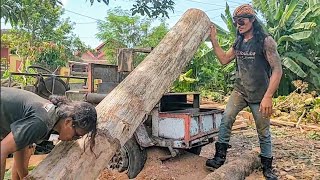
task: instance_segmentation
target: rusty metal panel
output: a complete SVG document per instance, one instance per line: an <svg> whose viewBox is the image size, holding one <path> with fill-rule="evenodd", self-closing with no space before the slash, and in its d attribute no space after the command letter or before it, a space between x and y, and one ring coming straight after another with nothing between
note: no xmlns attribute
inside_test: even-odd
<svg viewBox="0 0 320 180"><path fill-rule="evenodd" d="M104 82L109 82L118 83L119 79L118 76L117 66L115 65L97 64L93 63L89 63L88 66L88 91L92 93L95 92L94 85L95 82L93 81L96 79L101 79L103 83Z"/></svg>
<svg viewBox="0 0 320 180"><path fill-rule="evenodd" d="M119 83L111 82L101 82L103 83L99 83L97 87L97 93L107 94L111 92Z"/></svg>
<svg viewBox="0 0 320 180"><path fill-rule="evenodd" d="M201 122L202 126L202 130L204 133L208 133L213 130L215 126L214 123L215 125L214 119L214 115L204 115L203 117L202 115Z"/></svg>
<svg viewBox="0 0 320 180"><path fill-rule="evenodd" d="M218 128L220 125L223 111L205 109L198 111L189 111L159 112L158 119L157 121L153 121L153 128L156 127L157 129L159 139L160 138L164 138L178 140L182 140L186 144L190 144L191 141L195 143L197 140L201 139L206 140L214 134L218 132ZM198 143L207 143L207 141L203 142Z"/></svg>
<svg viewBox="0 0 320 180"><path fill-rule="evenodd" d="M94 79L101 79L103 83L104 82L118 82L118 73L117 66L113 65L95 64L94 63L93 71L93 75Z"/></svg>
<svg viewBox="0 0 320 180"><path fill-rule="evenodd" d="M221 113L217 114L215 114L215 128L219 128L222 120L223 114Z"/></svg>
<svg viewBox="0 0 320 180"><path fill-rule="evenodd" d="M119 74L119 76L118 79L119 77L118 82L122 82L131 72L118 72Z"/></svg>
<svg viewBox="0 0 320 180"><path fill-rule="evenodd" d="M190 130L190 135L191 137L196 135L198 134L200 129L199 126L199 117L197 116L195 116L191 118L190 124L190 128L189 132Z"/></svg>
<svg viewBox="0 0 320 180"><path fill-rule="evenodd" d="M159 123L159 137L175 139L183 139L185 136L185 123L183 118L172 118L166 117L168 118L160 118Z"/></svg>
<svg viewBox="0 0 320 180"><path fill-rule="evenodd" d="M89 92L93 93L94 91L94 83L93 68L94 68L92 63L89 63L88 66L88 81L87 79L88 83L87 81L88 87L88 92Z"/></svg>

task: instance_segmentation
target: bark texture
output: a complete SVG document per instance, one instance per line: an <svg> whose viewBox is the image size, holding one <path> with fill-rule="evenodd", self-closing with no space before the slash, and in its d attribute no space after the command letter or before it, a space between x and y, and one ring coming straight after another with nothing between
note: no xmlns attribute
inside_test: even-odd
<svg viewBox="0 0 320 180"><path fill-rule="evenodd" d="M259 153L256 151L252 151L249 153L244 154L236 160L228 163L215 170L215 171L206 176L207 177L202 180L241 180L245 179L245 177L250 175L253 171L253 170L259 168L257 167L261 166L260 159L258 156Z"/></svg>
<svg viewBox="0 0 320 180"><path fill-rule="evenodd" d="M196 9L189 9L169 32L159 44L145 59L140 65L136 68L111 92L96 106L98 114L98 133L94 150L96 156L90 153L89 147L84 147L84 139L73 142L66 142L58 144L47 157L28 177L30 179L61 179L65 180L70 179L95 179L105 167L116 151L120 146L124 145L127 140L131 138L135 130L143 121L146 116L153 108L179 75L184 69L195 53L200 44L207 38L210 32L211 21L203 11Z"/></svg>

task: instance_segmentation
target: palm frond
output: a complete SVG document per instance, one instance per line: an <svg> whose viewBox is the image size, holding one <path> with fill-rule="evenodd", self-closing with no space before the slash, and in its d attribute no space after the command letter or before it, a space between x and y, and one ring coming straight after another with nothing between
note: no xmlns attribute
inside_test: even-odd
<svg viewBox="0 0 320 180"><path fill-rule="evenodd" d="M299 61L309 67L313 69L317 69L317 65L316 65L311 61L303 55L299 53L295 52L288 52L284 54L285 56L290 57L296 60L297 61Z"/></svg>
<svg viewBox="0 0 320 180"><path fill-rule="evenodd" d="M300 77L303 78L305 78L307 75L297 63L293 61L290 57L284 57L282 60L284 66Z"/></svg>

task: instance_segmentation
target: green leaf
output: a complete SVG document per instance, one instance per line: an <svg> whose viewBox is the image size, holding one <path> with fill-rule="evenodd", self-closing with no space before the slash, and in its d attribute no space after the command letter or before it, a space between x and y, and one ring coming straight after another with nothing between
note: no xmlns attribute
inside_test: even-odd
<svg viewBox="0 0 320 180"><path fill-rule="evenodd" d="M284 13L283 13L281 18L279 24L280 27L284 27L286 23L291 25L293 18L296 18L298 12L300 12L303 7L304 3L305 5L305 0L291 0L289 5L286 5L286 7Z"/></svg>
<svg viewBox="0 0 320 180"><path fill-rule="evenodd" d="M303 29L308 30L313 28L317 26L318 25L314 22L305 22L303 23L295 24L289 31L300 29Z"/></svg>
<svg viewBox="0 0 320 180"><path fill-rule="evenodd" d="M320 2L319 0L309 0L309 7L313 7L315 5L319 4Z"/></svg>
<svg viewBox="0 0 320 180"><path fill-rule="evenodd" d="M228 3L226 3L226 6L225 13L227 20L226 18L226 23L228 28L230 32L236 34L236 29L234 25L233 24L233 20L230 10Z"/></svg>
<svg viewBox="0 0 320 180"><path fill-rule="evenodd" d="M313 77L311 77L313 81L313 85L318 88L320 89L320 74L319 70L318 72L315 70L311 69L310 72L312 76Z"/></svg>
<svg viewBox="0 0 320 180"><path fill-rule="evenodd" d="M296 18L300 15L298 14L301 14L301 11L304 11L304 8L306 4L306 1L304 0L298 0L298 2L290 16L289 16L287 21L286 24L291 25L295 22Z"/></svg>
<svg viewBox="0 0 320 180"><path fill-rule="evenodd" d="M277 21L282 17L284 6L284 2L282 1L280 1L280 3L278 7L277 6L277 11L274 17L276 21L277 19Z"/></svg>
<svg viewBox="0 0 320 180"><path fill-rule="evenodd" d="M320 79L320 73L315 70L311 69L310 72L311 74L319 79ZM320 81L319 82L320 84Z"/></svg>
<svg viewBox="0 0 320 180"><path fill-rule="evenodd" d="M229 32L225 30L220 26L214 23L213 23L216 28L218 33L225 35L227 35Z"/></svg>
<svg viewBox="0 0 320 180"><path fill-rule="evenodd" d="M311 7L311 10L313 14L311 15L314 17L319 17L320 15L320 3L318 4L313 7Z"/></svg>
<svg viewBox="0 0 320 180"><path fill-rule="evenodd" d="M298 16L295 21L295 25L296 25L302 22L309 13L312 12L311 8L309 8L307 9Z"/></svg>
<svg viewBox="0 0 320 180"><path fill-rule="evenodd" d="M228 64L221 70L224 72L229 72L235 67L235 63L233 62Z"/></svg>
<svg viewBox="0 0 320 180"><path fill-rule="evenodd" d="M189 77L192 75L193 71L191 68L190 70L188 70L185 74L184 72L184 76Z"/></svg>
<svg viewBox="0 0 320 180"><path fill-rule="evenodd" d="M149 8L144 8L144 10L148 16L149 17L151 17L151 15L148 9Z"/></svg>
<svg viewBox="0 0 320 180"><path fill-rule="evenodd" d="M228 21L226 17L222 14L221 13L221 18L224 22L227 26L228 25Z"/></svg>
<svg viewBox="0 0 320 180"><path fill-rule="evenodd" d="M294 33L290 35L285 35L279 38L278 43L277 41L278 45L282 43L284 41L297 41L309 38L311 36L312 32L313 31L301 31L303 32Z"/></svg>
<svg viewBox="0 0 320 180"><path fill-rule="evenodd" d="M284 66L300 77L303 78L305 78L307 75L297 63L293 61L290 57L284 57L282 60Z"/></svg>
<svg viewBox="0 0 320 180"><path fill-rule="evenodd" d="M301 62L307 66L312 68L313 69L317 69L317 65L314 64L314 63L304 56L302 54L294 52L288 52L284 54L285 56L290 57Z"/></svg>
<svg viewBox="0 0 320 180"><path fill-rule="evenodd" d="M291 34L290 37L292 37L292 39L297 40L295 41L306 39L310 37L312 33L312 31L301 31L303 32L299 32Z"/></svg>

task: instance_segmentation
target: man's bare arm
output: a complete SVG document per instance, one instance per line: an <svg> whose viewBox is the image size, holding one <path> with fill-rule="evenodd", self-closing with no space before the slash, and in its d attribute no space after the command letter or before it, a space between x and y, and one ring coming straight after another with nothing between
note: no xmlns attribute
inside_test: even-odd
<svg viewBox="0 0 320 180"><path fill-rule="evenodd" d="M216 55L221 64L225 65L226 64L230 63L235 57L235 53L233 47L232 47L226 52L220 47L217 41L212 41L213 48Z"/></svg>
<svg viewBox="0 0 320 180"><path fill-rule="evenodd" d="M266 58L269 63L272 70L272 76L271 74L269 85L265 94L260 104L260 109L259 109L264 117L269 117L272 113L272 97L278 88L282 75L282 69L280 57L277 51L277 45L273 38L269 36L265 40L264 46L266 54Z"/></svg>
<svg viewBox="0 0 320 180"><path fill-rule="evenodd" d="M217 32L215 26L212 25L211 28L211 32L210 37L213 48L214 51L217 57L221 64L225 65L226 64L227 64L235 58L235 52L233 48L232 47L226 52L221 48L217 40Z"/></svg>
<svg viewBox="0 0 320 180"><path fill-rule="evenodd" d="M278 88L282 75L282 69L281 60L277 50L277 45L273 38L270 36L268 36L265 40L264 46L265 48L267 61L268 61L272 70L272 74L270 78L270 82L267 90L265 94L266 97L272 97Z"/></svg>

